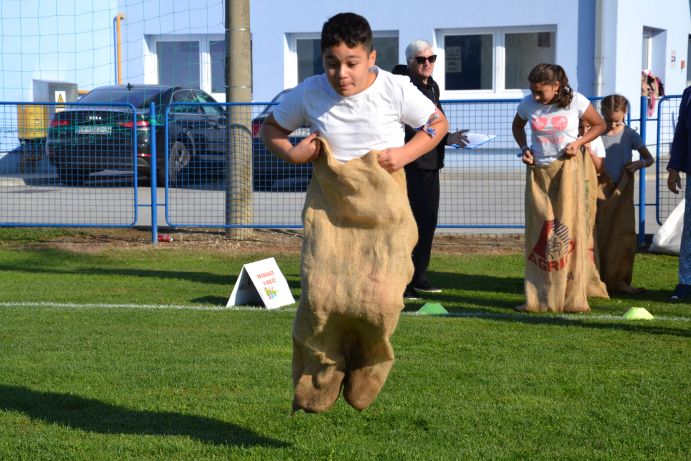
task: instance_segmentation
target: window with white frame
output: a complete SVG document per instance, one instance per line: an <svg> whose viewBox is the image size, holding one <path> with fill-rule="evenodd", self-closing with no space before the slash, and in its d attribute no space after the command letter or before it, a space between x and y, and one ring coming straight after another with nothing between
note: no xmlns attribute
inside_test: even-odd
<svg viewBox="0 0 691 461"><path fill-rule="evenodd" d="M555 27L542 27L540 28L514 28L483 30L462 30L442 31L439 36L439 45L443 52L443 63L435 68L435 78L445 91L462 91L495 92L523 89L527 87L527 77L531 69L538 63L555 61Z"/></svg>
<svg viewBox="0 0 691 461"><path fill-rule="evenodd" d="M288 62L286 80L288 85L294 86L310 76L323 73L320 37L315 34L293 34L288 36L289 46L295 65L294 69ZM398 36L396 32L386 32L378 31L373 33L373 46L377 53L376 64L381 68L390 71L398 62Z"/></svg>
<svg viewBox="0 0 691 461"><path fill-rule="evenodd" d="M642 40L642 69L650 71L656 76L662 79L664 78L666 62L666 31L662 29L658 29L644 26Z"/></svg>
<svg viewBox="0 0 691 461"><path fill-rule="evenodd" d="M152 76L152 80L146 79L150 83L170 85L187 86L201 89L212 94L217 99L223 101L225 97L225 43L223 35L187 35L181 36L167 35L165 36L148 36L149 50L150 59L147 74Z"/></svg>
<svg viewBox="0 0 691 461"><path fill-rule="evenodd" d="M209 43L210 64L211 70L211 93L225 93L225 40L211 40Z"/></svg>
<svg viewBox="0 0 691 461"><path fill-rule="evenodd" d="M159 83L165 85L174 85L200 88L200 66L199 41L158 41L156 47L158 78Z"/></svg>

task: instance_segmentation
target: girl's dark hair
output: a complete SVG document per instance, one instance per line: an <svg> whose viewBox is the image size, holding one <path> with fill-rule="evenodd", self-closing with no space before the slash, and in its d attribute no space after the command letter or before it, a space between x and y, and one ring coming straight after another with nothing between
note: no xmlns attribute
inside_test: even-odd
<svg viewBox="0 0 691 461"><path fill-rule="evenodd" d="M333 16L326 21L323 26L321 36L321 53L332 47L337 46L341 43L345 43L350 48L354 48L361 43L369 54L373 48L372 32L368 21L363 17L354 13L340 13Z"/></svg>
<svg viewBox="0 0 691 461"><path fill-rule="evenodd" d="M541 63L534 67L529 74L528 78L529 82L536 84L552 84L559 83L559 88L553 103L560 108L564 108L569 106L573 98L573 90L569 85L568 78L563 68L559 65L555 64Z"/></svg>
<svg viewBox="0 0 691 461"><path fill-rule="evenodd" d="M601 111L603 115L610 115L614 112L619 111L626 113L628 112L629 104L628 100L624 96L617 94L613 94L604 97L601 101L600 106Z"/></svg>

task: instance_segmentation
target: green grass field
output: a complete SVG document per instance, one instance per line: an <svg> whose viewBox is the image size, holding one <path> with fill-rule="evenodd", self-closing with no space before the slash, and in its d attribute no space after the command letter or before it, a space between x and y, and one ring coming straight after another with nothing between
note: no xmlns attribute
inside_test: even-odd
<svg viewBox="0 0 691 461"><path fill-rule="evenodd" d="M634 285L647 287L646 294L591 302L593 313L563 316L518 314L511 307L522 302L522 256L434 256L430 277L446 291L427 300L443 304L450 316L416 316L422 302L408 303L393 339L397 361L381 394L370 408L359 414L341 400L326 414L290 414L292 391L290 378L292 306L275 311L223 308L242 264L271 255L241 256L189 249L113 249L83 254L57 249L0 245L0 460L221 459L422 459L613 459L691 459L691 407L691 311L688 304L669 304L665 300L676 282L676 257L638 254ZM299 256L275 256L295 293L299 297ZM646 307L656 318L651 321L625 321L620 317L631 306ZM3 233L6 243L14 234Z"/></svg>

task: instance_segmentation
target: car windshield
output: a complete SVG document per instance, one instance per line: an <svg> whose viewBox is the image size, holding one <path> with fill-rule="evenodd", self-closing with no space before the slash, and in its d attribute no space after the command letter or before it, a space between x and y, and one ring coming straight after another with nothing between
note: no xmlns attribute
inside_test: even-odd
<svg viewBox="0 0 691 461"><path fill-rule="evenodd" d="M108 89L96 89L85 95L79 101L79 103L93 104L96 103L131 103L135 108L144 109L148 108L152 100L158 107L161 103L162 91L159 89L153 89L143 88L127 90L126 88L112 88Z"/></svg>

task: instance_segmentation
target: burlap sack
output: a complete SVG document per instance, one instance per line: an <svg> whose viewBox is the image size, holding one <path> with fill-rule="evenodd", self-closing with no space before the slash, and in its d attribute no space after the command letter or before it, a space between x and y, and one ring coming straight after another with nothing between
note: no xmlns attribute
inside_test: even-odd
<svg viewBox="0 0 691 461"><path fill-rule="evenodd" d="M625 171L616 186L606 174L601 175L601 181L599 185L596 218L601 277L610 293L630 291L636 247L635 214L633 201L634 191L634 181L632 173Z"/></svg>
<svg viewBox="0 0 691 461"><path fill-rule="evenodd" d="M597 213L598 183L598 175L594 164L588 152L584 150L575 158L581 162L584 173L584 189L585 203L586 233L588 249L588 256L586 264L587 297L609 298L605 283L601 279L599 268L599 251L597 245L596 217Z"/></svg>
<svg viewBox="0 0 691 461"><path fill-rule="evenodd" d="M588 312L587 289L588 278L586 268L588 252L584 198L584 176L581 162L574 158L561 158L548 165L528 167L525 194L526 218L525 241L525 287L526 303L519 309L530 312Z"/></svg>
<svg viewBox="0 0 691 461"><path fill-rule="evenodd" d="M342 386L345 400L358 411L367 408L375 399L385 382L394 359L390 338L394 331L403 305L403 292L413 273L411 254L417 238L417 228L408 202L404 170L389 174L377 164L377 152L371 151L363 157L343 164L334 159L326 142L322 140L322 153L314 163L313 177L307 191L303 212L304 234L301 275L302 293L293 326L293 351L292 374L294 387L293 412L300 409L310 412L326 411L337 399Z"/></svg>

